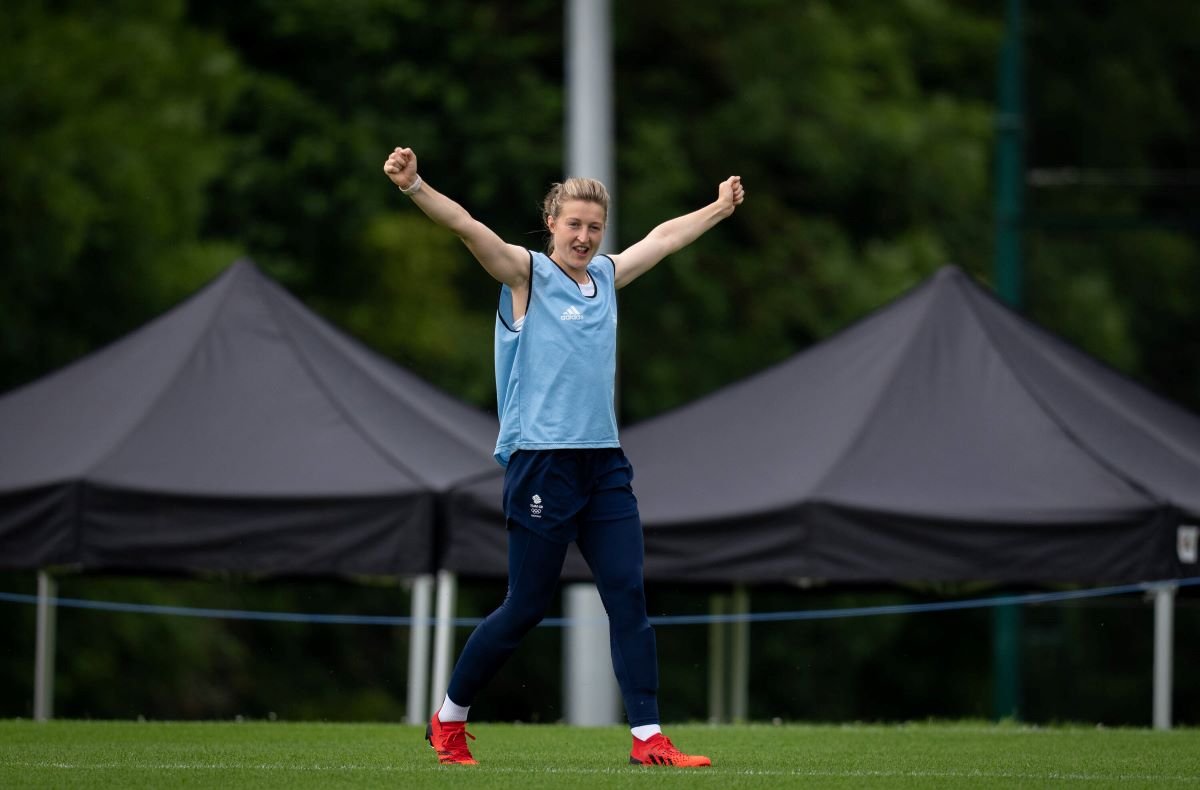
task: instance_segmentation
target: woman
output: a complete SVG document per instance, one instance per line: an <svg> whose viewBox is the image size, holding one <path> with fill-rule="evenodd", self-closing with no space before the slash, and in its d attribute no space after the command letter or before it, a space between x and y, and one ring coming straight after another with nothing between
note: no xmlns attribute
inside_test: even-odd
<svg viewBox="0 0 1200 790"><path fill-rule="evenodd" d="M596 180L575 178L554 185L544 200L543 216L551 240L546 254L506 243L454 201L436 191L418 175L416 154L409 148L395 148L383 166L386 174L430 219L455 233L489 274L502 284L496 324L495 353L500 432L494 457L506 468L503 494L509 541L509 588L504 602L475 629L458 658L443 705L433 716L425 735L443 763L475 764L468 747L465 726L469 706L528 631L540 621L555 592L568 545L575 540L592 571L609 618L612 659L633 736L631 764L695 767L711 765L709 758L680 753L661 732L657 704L657 661L654 634L648 622L644 596L642 530L631 483L632 469L618 442L614 402L617 311L615 292L732 214L745 197L739 176L720 183L717 199L706 207L656 226L645 238L617 255L597 255L606 226L609 197L604 186Z"/></svg>

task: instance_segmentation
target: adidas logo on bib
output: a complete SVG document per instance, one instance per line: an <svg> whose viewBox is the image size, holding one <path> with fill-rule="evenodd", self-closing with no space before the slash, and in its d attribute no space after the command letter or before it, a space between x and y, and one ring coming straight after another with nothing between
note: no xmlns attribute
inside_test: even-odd
<svg viewBox="0 0 1200 790"><path fill-rule="evenodd" d="M573 306L570 306L561 313L560 320L567 321L575 321L583 319L583 313Z"/></svg>

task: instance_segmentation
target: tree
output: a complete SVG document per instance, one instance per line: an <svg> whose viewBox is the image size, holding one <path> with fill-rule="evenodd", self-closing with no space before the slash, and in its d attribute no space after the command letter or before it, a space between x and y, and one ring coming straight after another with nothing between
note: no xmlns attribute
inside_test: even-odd
<svg viewBox="0 0 1200 790"><path fill-rule="evenodd" d="M1200 189L1193 176L1200 170L1200 96L1193 76L1200 67L1200 47L1188 32L1200 23L1200 8L1192 3L1163 3L1140 7L1115 1L1092 4L1030 3L1027 47L1029 166L1036 174L1029 197L1029 310L1034 317L1116 367L1196 411L1200 409L1200 316L1195 307L1195 294L1200 293L1200 228L1195 209Z"/></svg>
<svg viewBox="0 0 1200 790"><path fill-rule="evenodd" d="M437 6L401 0L366 0L356 3L221 0L194 4L190 13L197 23L230 41L244 55L252 76L228 127L235 140L230 166L217 182L209 232L243 237L254 257L330 318L358 333L371 345L431 381L485 406L494 401L489 335L499 287L448 232L430 226L385 179L381 165L392 148L400 144L417 150L423 175L508 239L537 246L542 238L536 209L549 182L561 178L562 116L559 4L546 0L510 5L451 2Z"/></svg>
<svg viewBox="0 0 1200 790"><path fill-rule="evenodd" d="M748 191L747 206L728 222L648 275L622 300L623 400L626 419L646 417L783 359L887 301L947 262L981 273L989 260L989 149L991 141L991 71L1000 31L996 20L947 2L827 4L760 0L731 8L720 4L628 3L618 6L619 168L623 241L637 238L656 222L708 200L718 180L734 172L742 175Z"/></svg>
<svg viewBox="0 0 1200 790"><path fill-rule="evenodd" d="M223 116L240 87L237 56L217 40L187 27L180 3L79 5L21 2L7 5L0 29L0 67L8 76L0 87L0 144L4 165L0 193L0 390L67 362L130 329L195 289L238 254L237 243L201 237L200 230L208 208L206 187L224 168L227 147L218 130Z"/></svg>

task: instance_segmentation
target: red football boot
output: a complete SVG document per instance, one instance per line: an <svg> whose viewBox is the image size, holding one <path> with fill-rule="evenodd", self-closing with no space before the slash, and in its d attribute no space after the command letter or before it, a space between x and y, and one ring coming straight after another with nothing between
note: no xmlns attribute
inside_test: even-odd
<svg viewBox="0 0 1200 790"><path fill-rule="evenodd" d="M474 736L465 731L466 722L441 722L436 712L427 726L425 737L433 749L437 752L440 763L445 764L476 765L477 761L472 757L467 742L467 738L474 740Z"/></svg>
<svg viewBox="0 0 1200 790"><path fill-rule="evenodd" d="M634 737L630 758L630 764L639 765L651 765L671 767L711 767L711 760L705 756L684 754L677 749L666 736L659 733L644 741Z"/></svg>

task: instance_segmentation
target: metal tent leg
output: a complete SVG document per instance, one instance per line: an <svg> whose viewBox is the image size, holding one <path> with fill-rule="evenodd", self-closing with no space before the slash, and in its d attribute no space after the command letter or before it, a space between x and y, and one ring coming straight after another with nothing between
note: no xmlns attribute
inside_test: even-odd
<svg viewBox="0 0 1200 790"><path fill-rule="evenodd" d="M407 720L409 724L424 724L431 714L427 705L429 692L431 595L434 582L432 574L422 574L411 581L411 615L407 699Z"/></svg>
<svg viewBox="0 0 1200 790"><path fill-rule="evenodd" d="M437 573L436 594L436 620L434 638L433 678L430 690L430 712L437 711L440 707L448 686L451 669L457 589L457 577L453 572L442 570Z"/></svg>
<svg viewBox="0 0 1200 790"><path fill-rule="evenodd" d="M53 717L54 673L55 655L57 582L47 571L39 571L38 578L34 699L34 720L39 721L47 721Z"/></svg>
<svg viewBox="0 0 1200 790"><path fill-rule="evenodd" d="M732 624L731 687L730 715L734 723L743 723L748 721L750 661L750 622L744 619L736 621ZM748 615L750 611L750 595L745 585L737 585L734 589L732 599L732 613L739 615Z"/></svg>
<svg viewBox="0 0 1200 790"><path fill-rule="evenodd" d="M709 625L708 699L709 719L710 723L724 723L726 719L727 638L728 624L715 619ZM710 596L710 613L714 618L718 618L726 614L726 595L715 593Z"/></svg>
<svg viewBox="0 0 1200 790"><path fill-rule="evenodd" d="M1173 672L1172 668L1173 638L1173 613L1176 585L1168 583L1157 586L1154 590L1155 624L1154 633L1153 728L1159 730L1169 730L1172 726L1172 692Z"/></svg>

